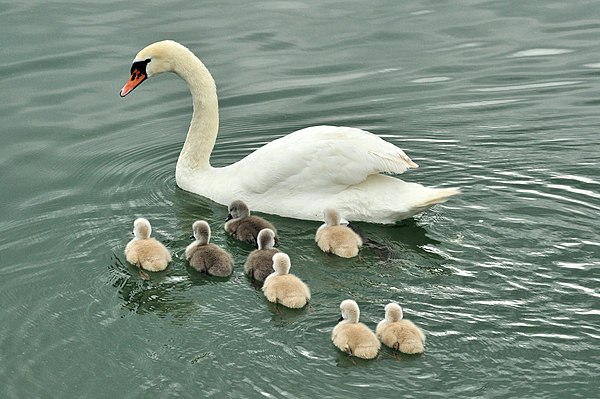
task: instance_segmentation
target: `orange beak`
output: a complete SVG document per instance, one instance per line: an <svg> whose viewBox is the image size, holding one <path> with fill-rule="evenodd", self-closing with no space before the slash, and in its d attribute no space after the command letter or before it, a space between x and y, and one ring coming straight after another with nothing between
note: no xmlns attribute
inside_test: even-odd
<svg viewBox="0 0 600 399"><path fill-rule="evenodd" d="M120 97L124 97L127 95L143 82L147 77L145 73L140 71L137 69L133 69L131 76L127 83L123 87L120 92Z"/></svg>

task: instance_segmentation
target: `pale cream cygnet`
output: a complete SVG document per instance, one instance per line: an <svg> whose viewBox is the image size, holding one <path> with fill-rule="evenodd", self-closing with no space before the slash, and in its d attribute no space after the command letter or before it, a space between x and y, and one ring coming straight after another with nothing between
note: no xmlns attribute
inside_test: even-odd
<svg viewBox="0 0 600 399"><path fill-rule="evenodd" d="M360 312L358 305L354 300L347 299L341 302L340 307L342 317L339 322L332 331L332 341L334 345L344 352L350 355L365 359L373 359L378 355L381 345L375 334L364 324L359 322Z"/></svg>
<svg viewBox="0 0 600 399"><path fill-rule="evenodd" d="M133 231L134 237L126 246L125 251L126 260L130 263L146 270L155 272L164 270L171 261L171 255L168 249L160 242L151 236L152 229L149 221L144 218L139 218L134 221L134 227Z"/></svg>
<svg viewBox="0 0 600 399"><path fill-rule="evenodd" d="M385 319L379 322L376 329L376 334L380 341L387 346L406 354L416 354L424 352L425 336L424 332L411 321L403 318L403 311L399 304L392 302L385 306Z"/></svg>
<svg viewBox="0 0 600 399"><path fill-rule="evenodd" d="M325 224L321 225L318 229L315 236L315 240L319 248L326 253L332 253L340 257L349 258L357 256L363 243L361 237L349 227L341 223L341 214L335 209L328 208L324 210Z"/></svg>
<svg viewBox="0 0 600 399"><path fill-rule="evenodd" d="M291 308L302 308L307 304L311 296L310 291L307 285L295 275L289 273L291 262L288 255L280 252L275 254L272 259L274 272L266 277L262 289L266 298L271 302Z"/></svg>

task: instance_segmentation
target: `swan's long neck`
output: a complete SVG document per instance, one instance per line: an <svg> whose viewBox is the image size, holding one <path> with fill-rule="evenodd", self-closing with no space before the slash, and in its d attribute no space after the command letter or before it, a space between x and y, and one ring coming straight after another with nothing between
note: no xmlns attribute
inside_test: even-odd
<svg viewBox="0 0 600 399"><path fill-rule="evenodd" d="M219 126L218 101L215 82L208 70L196 56L188 50L180 53L172 61L173 71L186 82L191 92L193 101L193 114L186 139L178 159L177 171L200 171L210 168L210 156L216 141Z"/></svg>

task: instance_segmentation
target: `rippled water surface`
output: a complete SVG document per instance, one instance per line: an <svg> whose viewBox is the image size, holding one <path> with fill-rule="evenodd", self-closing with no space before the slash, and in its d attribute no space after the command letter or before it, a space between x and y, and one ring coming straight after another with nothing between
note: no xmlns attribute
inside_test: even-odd
<svg viewBox="0 0 600 399"><path fill-rule="evenodd" d="M6 2L0 5L2 122L0 236L0 398L290 397L407 397L564 398L597 396L600 361L599 180L600 7L593 1L383 1L259 2L182 0L171 2ZM118 95L134 56L145 44L167 38L182 42L199 55L211 71L219 87L221 128L211 162L216 166L232 163L265 143L299 128L317 124L349 125L369 130L404 149L421 166L401 177L428 185L461 187L464 194L396 226L360 224L365 233L388 248L386 255L367 249L355 260L338 259L321 253L312 240L319 223L271 217L281 233L281 248L292 257L292 271L308 283L314 295L308 309L276 311L241 272L250 248L222 234L226 208L175 187L175 163L190 120L191 102L186 86L172 74L156 77L122 100ZM389 301L402 303L406 315L428 334L425 355L397 357L386 348L375 361L352 360L332 346L329 336L339 316L339 302L352 297L361 305L361 320L374 329ZM204 218L214 227L213 241L235 255L235 274L229 279L210 279L191 270L183 258L193 220ZM152 220L155 236L175 253L171 267L144 280L122 255L137 215Z"/></svg>

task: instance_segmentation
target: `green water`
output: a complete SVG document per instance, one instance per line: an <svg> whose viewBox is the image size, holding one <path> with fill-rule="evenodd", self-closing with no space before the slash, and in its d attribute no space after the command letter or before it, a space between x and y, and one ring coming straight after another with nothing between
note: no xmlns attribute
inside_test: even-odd
<svg viewBox="0 0 600 399"><path fill-rule="evenodd" d="M517 1L249 2L244 1L6 2L0 3L0 77L2 141L0 148L0 398L284 397L289 398L350 397L588 398L597 396L600 355L599 167L600 11L597 2ZM221 127L211 162L217 166L232 163L263 144L292 131L316 124L348 125L366 129L403 148L420 167L401 178L434 186L460 186L464 194L396 226L360 225L367 235L388 247L392 255L382 258L369 249L351 261L322 254L312 240L319 223L268 217L280 229L281 247L292 258L292 271L310 285L313 295L309 309L277 312L241 272L250 248L222 234L226 208L175 187L175 163L189 124L192 103L185 84L172 75L156 77L122 100L118 95L136 53L149 43L168 38L178 40L198 54L213 74L219 88ZM420 356L399 356L385 349L375 361L352 361L330 344L330 334L339 317L339 303L351 297L361 305L361 320L374 329L388 301L395 300L427 334L426 353ZM214 227L213 241L233 253L237 265L231 279L213 279L193 272L183 259L192 223L202 217ZM145 281L123 258L134 217L151 219L155 236L175 253L171 267Z"/></svg>

